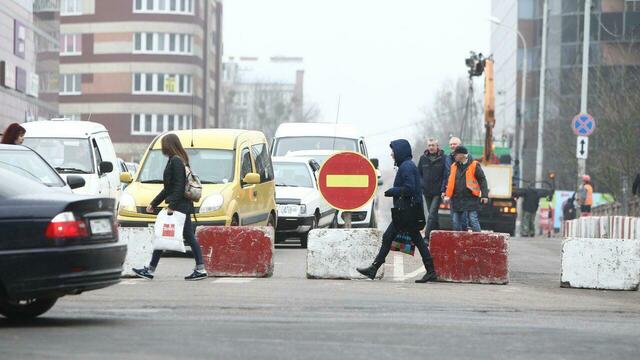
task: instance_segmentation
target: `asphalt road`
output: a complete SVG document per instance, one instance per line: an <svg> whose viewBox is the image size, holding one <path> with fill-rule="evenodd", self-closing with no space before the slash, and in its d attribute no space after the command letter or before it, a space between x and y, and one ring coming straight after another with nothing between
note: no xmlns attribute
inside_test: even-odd
<svg viewBox="0 0 640 360"><path fill-rule="evenodd" d="M438 283L414 284L412 280L420 275L420 259L392 253L388 259L385 278L381 281L340 281L306 280L305 275L305 251L292 244L277 248L275 275L268 279L209 279L194 283L181 280L192 269L192 260L185 258L163 258L154 281L128 279L111 288L64 298L42 318L24 323L13 323L0 318L0 359L44 358L77 359L169 359L173 358L216 359L409 359L442 358L482 359L488 358L529 359L638 359L640 355L640 293L560 289L559 284L560 239L511 240L511 283L505 286Z"/></svg>

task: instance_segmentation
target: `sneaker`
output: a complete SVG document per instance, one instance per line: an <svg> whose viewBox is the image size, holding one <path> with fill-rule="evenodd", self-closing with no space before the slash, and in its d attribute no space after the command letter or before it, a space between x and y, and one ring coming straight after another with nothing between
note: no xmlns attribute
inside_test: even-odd
<svg viewBox="0 0 640 360"><path fill-rule="evenodd" d="M132 269L133 271L138 277L143 278L148 280L152 280L154 277L154 275L150 272L148 267L145 267L141 269L136 269L134 268Z"/></svg>
<svg viewBox="0 0 640 360"><path fill-rule="evenodd" d="M207 273L203 271L195 270L194 269L193 273L186 277L184 279L188 281L193 281L202 280L208 277Z"/></svg>

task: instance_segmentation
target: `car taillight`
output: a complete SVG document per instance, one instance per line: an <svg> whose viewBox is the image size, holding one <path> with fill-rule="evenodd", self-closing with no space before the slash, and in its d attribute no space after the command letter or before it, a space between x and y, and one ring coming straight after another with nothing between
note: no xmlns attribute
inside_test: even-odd
<svg viewBox="0 0 640 360"><path fill-rule="evenodd" d="M53 218L47 227L44 235L48 238L67 238L88 237L88 231L85 223L81 220L77 220L72 212L65 212L59 214Z"/></svg>

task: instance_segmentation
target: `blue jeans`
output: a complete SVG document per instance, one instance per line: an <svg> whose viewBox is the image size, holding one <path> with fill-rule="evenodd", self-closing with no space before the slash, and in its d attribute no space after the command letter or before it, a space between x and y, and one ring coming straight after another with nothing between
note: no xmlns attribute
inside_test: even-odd
<svg viewBox="0 0 640 360"><path fill-rule="evenodd" d="M474 232L480 232L481 230L480 224L477 211L452 211L453 230L458 231L467 231L469 225Z"/></svg>

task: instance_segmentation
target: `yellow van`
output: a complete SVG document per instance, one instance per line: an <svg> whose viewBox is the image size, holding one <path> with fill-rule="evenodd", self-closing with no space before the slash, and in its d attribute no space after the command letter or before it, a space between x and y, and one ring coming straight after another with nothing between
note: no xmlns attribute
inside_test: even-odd
<svg viewBox="0 0 640 360"><path fill-rule="evenodd" d="M266 139L263 133L258 131L223 129L200 129L196 130L172 131L178 136L190 159L190 165L195 174L199 176L203 186L202 199L194 204L196 225L236 226L241 225L264 225L276 227L275 185L273 169ZM148 148L142 159L140 167L134 178L128 173L121 174L121 181L129 184L121 194L118 213L118 220L121 226L147 226L155 221L156 214L147 214L145 209L162 189L163 172L168 160L161 152L161 139L164 134L155 138ZM159 208L168 206L164 201Z"/></svg>

